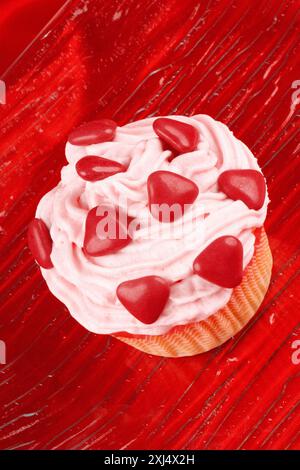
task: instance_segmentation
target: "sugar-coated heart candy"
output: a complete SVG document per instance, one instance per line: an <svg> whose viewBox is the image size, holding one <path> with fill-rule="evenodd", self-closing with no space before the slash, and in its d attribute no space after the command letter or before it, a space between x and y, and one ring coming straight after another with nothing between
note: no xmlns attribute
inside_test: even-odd
<svg viewBox="0 0 300 470"><path fill-rule="evenodd" d="M86 255L95 257L113 253L128 245L132 240L128 232L128 225L133 220L117 208L111 206L101 205L95 207L89 211L86 219L85 232L83 251Z"/></svg>
<svg viewBox="0 0 300 470"><path fill-rule="evenodd" d="M81 146L90 145L99 143L103 142L112 141L114 137L116 132L117 124L113 121L109 119L100 119L102 120L92 121L81 125L70 133L68 140L71 144Z"/></svg>
<svg viewBox="0 0 300 470"><path fill-rule="evenodd" d="M177 151L181 153L185 153L193 151L197 148L197 146L199 139L199 134L197 129L193 126L184 122L173 119L167 118L157 118L153 124L153 128L155 132L160 138L164 142Z"/></svg>
<svg viewBox="0 0 300 470"><path fill-rule="evenodd" d="M50 235L49 230L44 221L38 218L34 218L30 223L28 227L28 231L27 235L28 239L28 244L31 252L38 264L42 267L46 269L51 269L53 266L50 255L51 255L53 242Z"/></svg>
<svg viewBox="0 0 300 470"><path fill-rule="evenodd" d="M263 176L259 171L243 169L241 170L227 170L220 175L218 179L218 188L230 198L234 200L241 200L251 209L258 210L263 206L266 193L266 184Z"/></svg>
<svg viewBox="0 0 300 470"><path fill-rule="evenodd" d="M169 298L169 286L166 280L158 276L148 276L126 281L120 284L117 289L117 295L120 301L128 311L140 321L146 324L151 324L156 321L162 312Z"/></svg>
<svg viewBox="0 0 300 470"><path fill-rule="evenodd" d="M215 240L198 255L194 261L193 267L194 273L202 277L210 282L225 288L233 288L237 286L241 283L243 275L243 246L239 239L233 236L221 236Z"/></svg>
<svg viewBox="0 0 300 470"><path fill-rule="evenodd" d="M83 179L87 181L92 182L99 181L118 173L126 171L126 168L121 164L115 161L107 159L103 157L93 156L86 156L79 160L76 164L76 170L79 176Z"/></svg>
<svg viewBox="0 0 300 470"><path fill-rule="evenodd" d="M197 185L193 181L175 173L167 171L155 171L148 178L147 186L148 188L148 196L149 208L153 216L162 222L171 222L181 217L184 212L185 206L193 203L197 197L199 192ZM178 205L174 208L174 212L168 212L168 208L171 209L173 205ZM159 208L163 204L168 206L164 212L163 207Z"/></svg>

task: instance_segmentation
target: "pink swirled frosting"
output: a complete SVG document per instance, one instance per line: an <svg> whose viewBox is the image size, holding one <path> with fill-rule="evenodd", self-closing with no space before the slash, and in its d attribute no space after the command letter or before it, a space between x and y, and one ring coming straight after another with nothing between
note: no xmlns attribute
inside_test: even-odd
<svg viewBox="0 0 300 470"><path fill-rule="evenodd" d="M247 147L223 124L206 115L197 115L192 117L172 116L177 120L190 124L198 130L200 138L196 150L178 156L172 160L170 150L164 150L160 140L153 130L154 117L118 128L113 141L85 146L76 146L68 142L66 148L67 165L62 169L60 183L42 198L37 208L36 217L43 219L49 228L53 244L51 256L53 269L42 269L42 273L52 293L65 304L74 318L91 332L106 334L123 331L134 334L161 335L173 327L205 319L227 304L233 289L223 288L207 281L194 273L192 268L195 257L216 238L225 235L232 235L238 238L243 246L243 268L247 266L253 256L255 240L254 229L263 225L266 216L268 200L267 194L261 210L250 209L240 200L234 201L218 190L217 181L220 174L226 170L239 169L251 169L260 171L256 159ZM115 253L97 257L86 256L82 250L86 218L89 210L104 202L120 205L120 198L126 198L128 214L144 222L152 217L148 208L147 187L148 176L156 170L165 170L180 174L197 184L199 191L194 210L184 214L185 231L178 237L168 237L169 226L152 220L152 224L159 226L159 236L147 237L141 229L132 243ZM120 282L149 275L161 276L170 282L170 297L162 313L155 323L148 325L141 322L127 311L117 298L116 290ZM86 155L100 156L124 164L128 170L96 182L83 181L76 171L75 164ZM195 231L202 235L195 237Z"/></svg>

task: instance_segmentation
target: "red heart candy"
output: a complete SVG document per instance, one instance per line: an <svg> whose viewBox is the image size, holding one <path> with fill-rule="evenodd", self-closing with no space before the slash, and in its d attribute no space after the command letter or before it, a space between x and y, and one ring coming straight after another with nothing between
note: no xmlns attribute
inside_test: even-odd
<svg viewBox="0 0 300 470"><path fill-rule="evenodd" d="M53 243L50 235L49 230L43 220L36 218L29 223L28 229L28 244L31 252L38 264L42 267L46 269L51 269L53 266L50 256L52 251L52 245Z"/></svg>
<svg viewBox="0 0 300 470"><path fill-rule="evenodd" d="M174 149L181 153L185 153L193 151L197 148L199 137L198 130L193 126L184 122L183 122L168 118L157 118L153 124L153 128L155 132L160 138Z"/></svg>
<svg viewBox="0 0 300 470"><path fill-rule="evenodd" d="M140 321L146 324L154 323L158 318L162 312L169 298L169 286L166 280L158 276L147 276L136 279L127 281L120 284L117 289L117 295L120 301L128 311Z"/></svg>
<svg viewBox="0 0 300 470"><path fill-rule="evenodd" d="M259 210L263 206L266 193L266 187L263 175L259 171L246 169L244 170L229 170L224 172L219 176L218 181L219 189L223 192L230 198L234 200L241 200L251 209Z"/></svg>
<svg viewBox="0 0 300 470"><path fill-rule="evenodd" d="M162 222L172 222L182 216L185 208L184 206L193 203L197 197L199 192L197 185L192 181L182 176L172 172L164 171L157 171L149 175L147 184L148 188L148 194L149 208L153 216ZM160 210L158 206L162 204L167 205L166 211ZM174 212L168 211L168 207L170 210L174 204Z"/></svg>
<svg viewBox="0 0 300 470"><path fill-rule="evenodd" d="M79 176L83 179L87 181L93 182L97 181L102 180L117 173L126 171L126 168L121 164L115 161L107 159L102 157L94 156L86 156L78 161L76 164L76 170Z"/></svg>
<svg viewBox="0 0 300 470"><path fill-rule="evenodd" d="M80 146L95 144L103 142L111 141L114 137L116 132L117 124L113 121L109 119L100 119L102 120L92 121L81 125L70 133L68 140L71 144L76 145L82 145Z"/></svg>
<svg viewBox="0 0 300 470"><path fill-rule="evenodd" d="M130 243L131 239L128 233L128 225L133 220L117 208L106 205L101 205L95 207L89 211L86 221L84 242L83 249L84 253L89 256L101 256L113 253L121 249Z"/></svg>
<svg viewBox="0 0 300 470"><path fill-rule="evenodd" d="M198 255L194 261L193 268L195 274L197 274L210 282L225 288L233 288L241 283L243 275L243 247L239 239L233 236L222 236L215 240Z"/></svg>

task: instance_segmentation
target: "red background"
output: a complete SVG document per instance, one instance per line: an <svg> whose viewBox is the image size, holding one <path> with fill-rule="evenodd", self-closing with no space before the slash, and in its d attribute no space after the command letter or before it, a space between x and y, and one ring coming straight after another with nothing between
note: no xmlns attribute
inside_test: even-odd
<svg viewBox="0 0 300 470"><path fill-rule="evenodd" d="M1 237L0 338L7 343L7 365L0 365L0 447L24 449L136 449L140 448L259 449L300 449L299 415L300 365L292 361L294 340L300 340L299 269L299 162L297 153L299 108L292 109L292 83L299 78L299 1L242 1L149 0L69 0L41 33L37 34L60 7L62 1L2 0L0 25L1 71L15 62L3 76L8 88L7 103L0 108ZM268 181L271 203L266 226L274 258L272 282L264 303L249 325L237 336L218 349L192 358L168 359L145 355L110 337L92 335L79 326L49 292L26 246L26 226L32 217L39 198L57 182L64 159L63 147L69 130L84 119L110 116L121 124L148 116L175 113L192 114L207 113L227 123L257 156ZM31 45L17 61L18 56L31 41Z"/></svg>

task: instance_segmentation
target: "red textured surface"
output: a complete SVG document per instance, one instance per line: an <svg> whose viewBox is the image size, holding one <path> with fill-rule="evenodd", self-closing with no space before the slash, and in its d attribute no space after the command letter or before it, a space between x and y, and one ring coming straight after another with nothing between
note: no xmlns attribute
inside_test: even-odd
<svg viewBox="0 0 300 470"><path fill-rule="evenodd" d="M0 42L1 46L0 63L0 73L3 73L5 70L24 49L33 40L35 36L57 11L64 2L63 0L0 0L1 15L0 16Z"/></svg>
<svg viewBox="0 0 300 470"><path fill-rule="evenodd" d="M292 362L293 342L300 339L299 263L299 202L297 145L299 108L291 107L293 81L300 79L297 43L299 36L299 2L275 0L234 1L158 0L147 1L127 0L71 0L4 77L8 87L7 105L0 107L0 159L2 195L0 200L1 228L0 338L7 342L7 366L0 366L0 447L26 449L177 448L222 449L300 449L299 417L300 365ZM203 355L191 358L167 359L145 355L109 337L92 335L79 326L49 292L26 246L25 231L40 197L57 182L64 159L64 142L69 131L74 125L88 118L109 117L122 123L152 115L176 113L191 114L198 112L207 113L227 123L258 157L268 181L271 203L266 227L274 257L272 282L262 307L248 326L224 346Z"/></svg>

